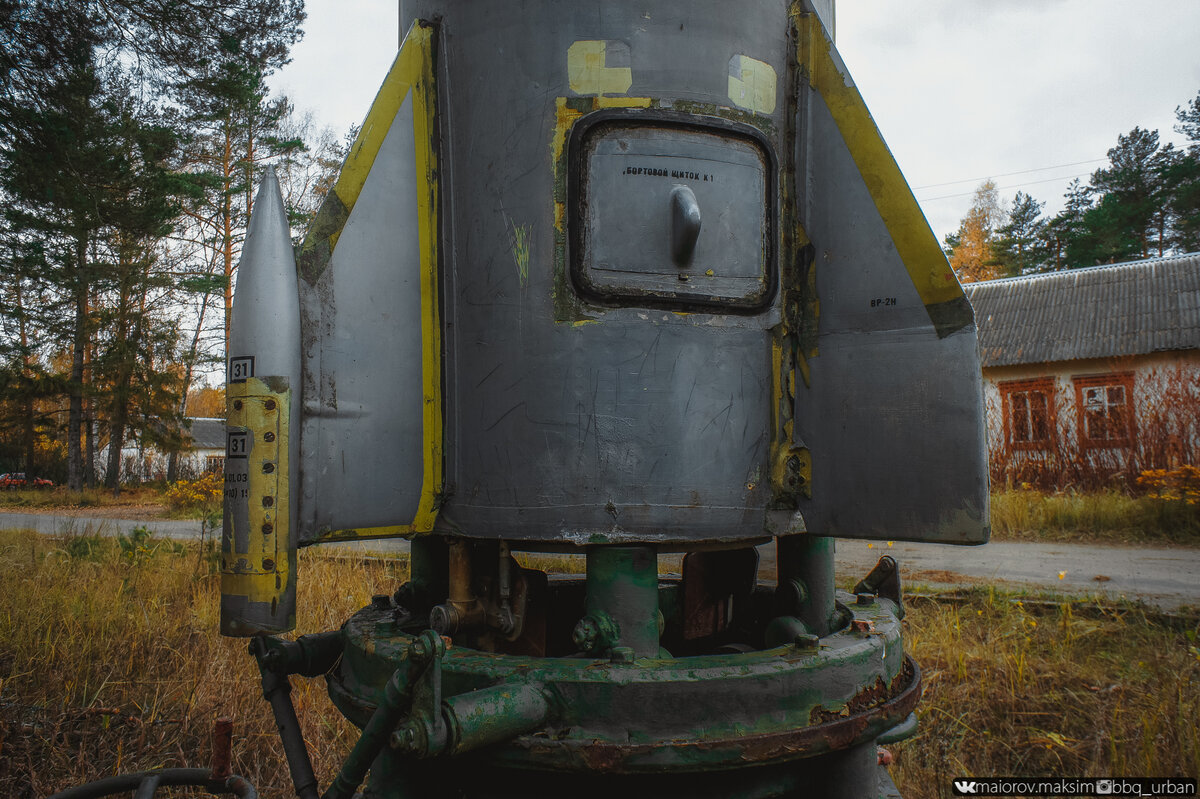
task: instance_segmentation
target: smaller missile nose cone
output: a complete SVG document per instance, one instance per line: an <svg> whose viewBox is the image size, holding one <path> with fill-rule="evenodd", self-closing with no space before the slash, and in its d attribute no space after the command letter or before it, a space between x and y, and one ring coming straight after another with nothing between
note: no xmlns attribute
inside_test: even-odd
<svg viewBox="0 0 1200 799"><path fill-rule="evenodd" d="M274 169L268 166L260 183L247 231L237 272L230 332L229 353L231 358L257 358L254 375L282 375L298 382L300 373L299 354L300 327L299 292L290 229L279 183Z"/></svg>
<svg viewBox="0 0 1200 799"><path fill-rule="evenodd" d="M290 234L280 186L273 166L268 166L260 182L248 227L243 257L244 261L252 238L257 238L256 234L267 227L274 228L277 235L281 230L287 235L290 243Z"/></svg>

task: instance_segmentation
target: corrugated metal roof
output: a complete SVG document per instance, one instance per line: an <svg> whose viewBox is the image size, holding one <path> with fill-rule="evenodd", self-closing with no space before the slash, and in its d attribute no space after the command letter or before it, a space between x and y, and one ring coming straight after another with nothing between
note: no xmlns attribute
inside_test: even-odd
<svg viewBox="0 0 1200 799"><path fill-rule="evenodd" d="M982 365L986 367L1147 354L1152 352L1200 348L1200 252L1185 255L967 284L962 287L975 310Z"/></svg>
<svg viewBox="0 0 1200 799"><path fill-rule="evenodd" d="M193 449L224 449L226 445L226 435L225 420L217 418L189 417L190 427L189 432L193 441Z"/></svg>

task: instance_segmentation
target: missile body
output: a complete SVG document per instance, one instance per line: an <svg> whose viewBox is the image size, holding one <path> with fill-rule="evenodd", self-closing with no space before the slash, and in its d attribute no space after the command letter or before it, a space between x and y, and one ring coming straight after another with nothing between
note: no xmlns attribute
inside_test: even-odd
<svg viewBox="0 0 1200 799"><path fill-rule="evenodd" d="M301 361L298 287L290 231L275 171L269 167L261 183L243 249L231 317L227 378L227 447L224 478L224 513L222 543L221 633L233 637L285 632L295 627L296 539Z"/></svg>

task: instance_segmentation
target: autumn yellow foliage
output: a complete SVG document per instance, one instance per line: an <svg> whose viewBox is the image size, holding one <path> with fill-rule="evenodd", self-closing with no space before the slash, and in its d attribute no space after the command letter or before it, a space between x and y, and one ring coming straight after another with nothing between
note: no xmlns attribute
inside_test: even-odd
<svg viewBox="0 0 1200 799"><path fill-rule="evenodd" d="M165 496L170 507L175 510L199 510L220 502L223 489L223 474L219 472L208 472L194 480L180 480L168 487Z"/></svg>
<svg viewBox="0 0 1200 799"><path fill-rule="evenodd" d="M1173 501L1180 501L1190 505L1200 504L1200 467L1186 465L1173 469L1155 469L1142 471L1136 481L1139 485L1155 492L1158 498Z"/></svg>

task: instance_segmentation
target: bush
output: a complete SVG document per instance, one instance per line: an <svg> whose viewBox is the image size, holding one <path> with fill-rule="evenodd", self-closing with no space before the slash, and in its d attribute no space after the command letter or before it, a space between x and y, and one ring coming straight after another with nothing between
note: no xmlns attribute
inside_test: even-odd
<svg viewBox="0 0 1200 799"><path fill-rule="evenodd" d="M1163 500L1183 502L1189 505L1200 505L1200 468L1194 466L1186 465L1175 469L1157 469L1143 471L1137 479L1137 484L1154 492L1156 497Z"/></svg>
<svg viewBox="0 0 1200 799"><path fill-rule="evenodd" d="M175 511L208 517L220 514L223 489L223 474L219 472L208 472L194 480L180 480L168 487L166 491L166 498L170 508Z"/></svg>

